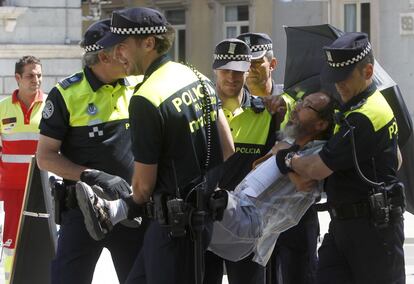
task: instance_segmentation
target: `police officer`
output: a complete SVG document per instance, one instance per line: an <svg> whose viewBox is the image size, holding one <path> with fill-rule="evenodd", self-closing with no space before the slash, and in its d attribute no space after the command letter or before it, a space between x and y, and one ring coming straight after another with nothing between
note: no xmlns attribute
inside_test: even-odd
<svg viewBox="0 0 414 284"><path fill-rule="evenodd" d="M327 64L322 73L322 78L335 84L343 103L340 110L340 124L336 129L336 133L318 155L299 157L292 152L279 151L277 155L287 171L291 169L305 178L320 180L326 178L325 189L331 217L329 231L324 237L323 242L319 250L318 283L405 283L403 243L404 239L401 203L396 205L393 198L384 199L384 188L369 184L357 173L356 164L353 160L352 140L355 142L357 162L363 175L375 182L383 182L388 185L396 183L397 155L397 126L393 112L384 97L377 89L372 79L374 64L372 48L365 33L346 33L324 48ZM377 203L369 203L376 197ZM389 210L389 214L377 214Z"/></svg>
<svg viewBox="0 0 414 284"><path fill-rule="evenodd" d="M83 58L85 67L82 71L60 81L50 92L44 108L40 125L40 137L37 152L37 161L40 168L54 173L64 178L65 194L62 207L57 253L51 265L52 275L52 283L91 283L95 266L103 248L108 248L111 253L119 281L124 283L143 241L144 227L132 228L119 224L101 241L94 241L86 231L82 215L76 202L75 191L75 181L82 180L89 184L97 184L104 188L107 195L114 199L125 195L129 195L133 166L128 118L128 103L138 79L131 77L124 79L125 73L123 66L113 59L113 51L95 43L109 31L110 19L97 22L86 31L81 45L85 51Z"/></svg>
<svg viewBox="0 0 414 284"><path fill-rule="evenodd" d="M263 98L268 107L270 112L278 115L280 122L280 128L283 129L288 121L290 112L294 107L295 98L288 94L283 92L283 86L276 84L272 78L272 72L276 70L278 62L273 53L273 41L266 33L242 33L237 38L245 42L250 48L252 52L251 66L246 81L246 85L250 92L252 94Z"/></svg>
<svg viewBox="0 0 414 284"><path fill-rule="evenodd" d="M169 206L174 202L181 204L176 198L182 198L185 203L184 214L190 214L186 208L194 208L195 186L201 182L203 174L207 176L208 189L215 188L217 184L213 179L217 176L211 173L224 159L234 151L228 127L223 114L218 107L216 94L210 81L200 73L186 66L171 61L167 54L172 45L175 31L162 14L155 10L147 8L132 8L112 12L111 33L97 43L105 47L115 47L117 57L123 64L128 74L144 74L144 82L137 87L131 100L129 109L132 134L132 150L134 155L133 200L129 200L129 211L138 210L152 197L157 208L167 208L170 213L176 209ZM150 224L146 234L143 247L128 278L128 283L195 283L193 245L188 220L177 225L183 225L180 238L172 221L164 220L157 212L157 216ZM207 221L206 227L211 227L212 221Z"/></svg>
<svg viewBox="0 0 414 284"><path fill-rule="evenodd" d="M216 89L222 104L223 110L232 134L235 146L235 153L223 164L223 175L220 181L219 188L232 191L245 176L251 171L253 162L268 152L275 142L276 126L276 119L265 108L261 98L253 97L245 87L246 73L249 69L252 55L250 49L246 43L237 39L227 39L217 44L215 49L213 67L217 79L216 84ZM253 254L240 261L236 262L225 260L226 267L229 283L250 283L255 284L264 283L265 273L264 267L252 261ZM206 254L206 275L203 283L221 283L223 274L223 259L208 250Z"/></svg>
<svg viewBox="0 0 414 284"><path fill-rule="evenodd" d="M268 270L268 283L280 283L310 284L315 282L317 257L316 253L317 247L317 238L319 234L319 225L317 213L314 207L310 207L298 224L280 235L277 241ZM250 92L254 95L263 97L270 111L274 111L279 124L278 129L283 130L288 122L291 112L294 108L295 104L295 99L290 95L280 90L280 86L276 85L272 79L271 74L277 67L277 60L274 56L273 51L273 43L271 39L267 34L261 33L245 33L238 36L238 38L246 42L250 47L252 51L252 63L247 77L246 84Z"/></svg>

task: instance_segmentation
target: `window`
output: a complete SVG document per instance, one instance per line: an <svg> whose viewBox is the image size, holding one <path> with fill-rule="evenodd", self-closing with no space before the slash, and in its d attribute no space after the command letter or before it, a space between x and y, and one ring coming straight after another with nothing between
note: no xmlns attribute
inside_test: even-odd
<svg viewBox="0 0 414 284"><path fill-rule="evenodd" d="M357 26L356 28L357 23L356 18L356 4L345 4L344 7L344 31L347 32L353 32L357 31Z"/></svg>
<svg viewBox="0 0 414 284"><path fill-rule="evenodd" d="M186 25L185 16L186 14L184 9L176 9L174 10L170 10L164 11L168 22L175 28L176 32L175 39L172 47L169 52L170 56L176 61L181 62L186 62Z"/></svg>
<svg viewBox="0 0 414 284"><path fill-rule="evenodd" d="M225 6L225 13L224 34L226 38L236 38L239 34L249 32L249 10L248 5L239 5L235 6Z"/></svg>
<svg viewBox="0 0 414 284"><path fill-rule="evenodd" d="M349 32L354 32L358 31L367 33L370 38L370 19L371 21L370 12L370 3L365 2L363 3L348 3L344 4L344 31Z"/></svg>

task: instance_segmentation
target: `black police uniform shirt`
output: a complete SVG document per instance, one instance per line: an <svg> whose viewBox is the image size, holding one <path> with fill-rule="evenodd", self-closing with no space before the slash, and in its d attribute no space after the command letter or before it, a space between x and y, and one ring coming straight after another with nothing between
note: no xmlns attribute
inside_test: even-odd
<svg viewBox="0 0 414 284"><path fill-rule="evenodd" d="M130 182L133 174L133 156L131 152L131 141L128 116L128 105L135 86L126 79L122 79L112 84L106 84L100 81L87 66L83 71L61 81L51 90L46 101L42 119L39 126L41 134L58 140L62 141L60 153L74 163L119 176Z"/></svg>
<svg viewBox="0 0 414 284"><path fill-rule="evenodd" d="M276 116L272 116L265 108L261 99L253 96L244 88L241 106L234 115L230 110L222 108L225 115L231 131L235 147L235 152L223 165L223 175L220 180L219 187L226 190L234 190L235 188L252 169L252 165L255 160L268 153L271 148L274 144L276 137Z"/></svg>
<svg viewBox="0 0 414 284"><path fill-rule="evenodd" d="M129 111L130 115L132 138L132 149L135 161L145 164L158 164L157 179L154 191L175 194L177 186L184 195L200 176L205 165L206 157L205 123L203 117L203 95L200 82L195 74L191 69L184 65L170 61L169 57L164 55L154 61L146 72L143 83L138 85L130 103ZM210 116L212 120L211 129L211 149L209 166L210 170L222 163L222 153L216 124L218 107L218 100L211 82L205 77L201 75L210 95L212 106Z"/></svg>
<svg viewBox="0 0 414 284"><path fill-rule="evenodd" d="M354 131L356 150L359 165L364 175L373 181L382 182L388 182L395 181L396 177L397 162L397 124L391 109L383 96L376 88L373 83L366 90L355 97L341 107L341 111L351 125L355 127ZM342 124L339 128L339 130L328 142L320 153L321 160L334 172L326 179L325 189L327 194L328 202L334 206L340 204L366 202L370 191L371 187L364 183L356 172L352 154L351 140L348 128Z"/></svg>

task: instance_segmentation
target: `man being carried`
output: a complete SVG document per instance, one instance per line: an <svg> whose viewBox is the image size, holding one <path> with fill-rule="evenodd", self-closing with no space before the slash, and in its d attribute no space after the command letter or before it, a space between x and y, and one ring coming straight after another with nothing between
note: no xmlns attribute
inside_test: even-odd
<svg viewBox="0 0 414 284"><path fill-rule="evenodd" d="M297 224L305 212L314 202L316 197L320 194L320 190L312 191L317 187L313 181L304 180L294 173L289 173L289 177L280 174L275 158L272 156L243 179L234 192L228 192L228 203L221 222L215 222L213 237L209 249L224 258L234 261L241 259L252 252L256 253L253 260L265 266L271 255L274 246L280 233ZM304 100L298 102L284 131L285 140L290 142L289 148L298 150L302 155L308 155L319 151L326 140L330 137L333 127L334 102L326 93L318 92L307 95ZM286 147L286 142L277 142L274 147L275 152L282 147ZM296 188L307 191L299 193Z"/></svg>

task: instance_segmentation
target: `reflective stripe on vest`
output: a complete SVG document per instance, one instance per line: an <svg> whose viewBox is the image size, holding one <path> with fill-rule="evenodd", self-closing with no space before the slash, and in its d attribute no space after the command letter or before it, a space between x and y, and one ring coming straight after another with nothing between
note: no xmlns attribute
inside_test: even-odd
<svg viewBox="0 0 414 284"><path fill-rule="evenodd" d="M381 129L389 123L394 117L393 111L382 94L377 89L372 95L368 97L365 103L360 107L356 109L348 111L343 114L347 117L352 113L360 113L367 117L371 122L375 132ZM336 125L335 128L334 133L338 133L340 125Z"/></svg>
<svg viewBox="0 0 414 284"><path fill-rule="evenodd" d="M25 117L20 103L13 103L12 96L10 96L0 101L0 135L2 142L2 159L3 163L11 162L12 163L25 163L30 162L24 156L29 155L29 157L35 153L37 143L39 136L39 125L42 115L42 111L44 106L44 102L38 102L33 105L30 115L30 122L25 124ZM26 173L21 173L24 178Z"/></svg>
<svg viewBox="0 0 414 284"><path fill-rule="evenodd" d="M1 160L5 163L30 163L32 159L33 155L18 155L5 154L1 155Z"/></svg>
<svg viewBox="0 0 414 284"><path fill-rule="evenodd" d="M7 134L5 133L1 134L1 137L2 141L13 141L32 140L36 140L36 142L39 138L39 134L38 133L26 132L21 132L19 133L13 133Z"/></svg>

